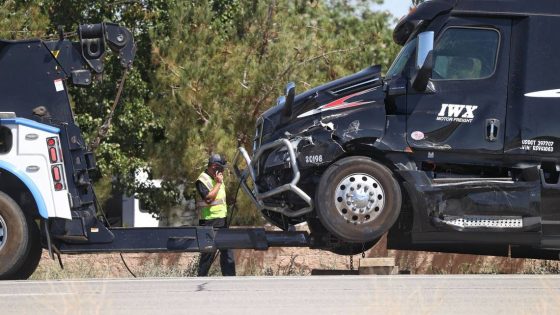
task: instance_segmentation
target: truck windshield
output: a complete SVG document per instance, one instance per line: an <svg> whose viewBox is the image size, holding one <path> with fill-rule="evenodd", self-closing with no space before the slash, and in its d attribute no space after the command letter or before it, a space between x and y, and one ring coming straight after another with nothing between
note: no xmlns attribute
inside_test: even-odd
<svg viewBox="0 0 560 315"><path fill-rule="evenodd" d="M415 51L417 39L415 39L409 42L403 47L386 74L386 78L389 79L396 75L401 74L409 60Z"/></svg>

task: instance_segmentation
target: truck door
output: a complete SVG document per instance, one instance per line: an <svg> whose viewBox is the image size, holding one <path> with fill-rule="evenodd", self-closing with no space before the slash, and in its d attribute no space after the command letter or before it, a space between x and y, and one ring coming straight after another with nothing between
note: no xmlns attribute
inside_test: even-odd
<svg viewBox="0 0 560 315"><path fill-rule="evenodd" d="M445 151L494 154L503 153L507 96L511 21L507 19L473 18L450 18L439 33L434 45L432 78L427 91L419 92L409 89L407 96L407 141L414 150Z"/></svg>

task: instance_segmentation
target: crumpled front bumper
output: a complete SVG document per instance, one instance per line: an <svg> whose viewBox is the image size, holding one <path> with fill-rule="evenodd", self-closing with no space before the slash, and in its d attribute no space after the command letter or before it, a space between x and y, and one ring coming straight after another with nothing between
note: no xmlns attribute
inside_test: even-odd
<svg viewBox="0 0 560 315"><path fill-rule="evenodd" d="M251 158L248 153L243 147L239 147L238 151L234 159L233 168L236 176L243 190L249 197L256 206L258 210L265 210L277 212L288 217L297 217L308 213L313 210L313 199L298 186L300 179L300 173L297 162L295 149L293 145L288 139L283 138L263 145L258 148ZM265 157L265 153L283 147L287 149L289 156L289 162L293 175L292 180L288 183L279 186L267 191L259 191L256 176L257 173L256 168L259 164L260 160ZM267 204L266 199L289 191L291 191L304 201L307 206L297 209L292 209L285 205L278 206L277 204ZM239 167L242 158L245 160L247 167L243 169ZM251 188L248 182L249 178L253 183Z"/></svg>

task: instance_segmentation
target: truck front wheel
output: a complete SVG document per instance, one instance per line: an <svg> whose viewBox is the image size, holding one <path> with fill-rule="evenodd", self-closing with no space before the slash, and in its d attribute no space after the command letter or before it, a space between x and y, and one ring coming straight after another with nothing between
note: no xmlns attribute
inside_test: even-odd
<svg viewBox="0 0 560 315"><path fill-rule="evenodd" d="M399 184L389 169L383 165L373 161L369 158L355 156L341 159L329 167L322 176L315 197L315 201L317 214L323 226L334 236L341 240L348 242L363 243L375 241L391 228L397 219L400 211L402 198Z"/></svg>
<svg viewBox="0 0 560 315"><path fill-rule="evenodd" d="M26 279L34 272L38 264L41 254L42 248L40 242L40 232L35 222L26 216L17 204L6 194L0 192L0 280L9 280Z"/></svg>

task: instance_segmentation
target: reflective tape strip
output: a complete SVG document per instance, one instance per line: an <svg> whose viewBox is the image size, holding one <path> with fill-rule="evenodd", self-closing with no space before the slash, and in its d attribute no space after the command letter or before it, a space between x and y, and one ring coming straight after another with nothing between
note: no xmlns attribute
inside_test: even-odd
<svg viewBox="0 0 560 315"><path fill-rule="evenodd" d="M213 188L212 182L212 178L207 174L206 173L202 173L199 177L198 180L199 180L210 190L214 189Z"/></svg>
<svg viewBox="0 0 560 315"><path fill-rule="evenodd" d="M216 200L211 203L207 203L203 201L201 201L197 202L197 206L202 207L206 207L220 205L224 204L226 202L223 200Z"/></svg>

